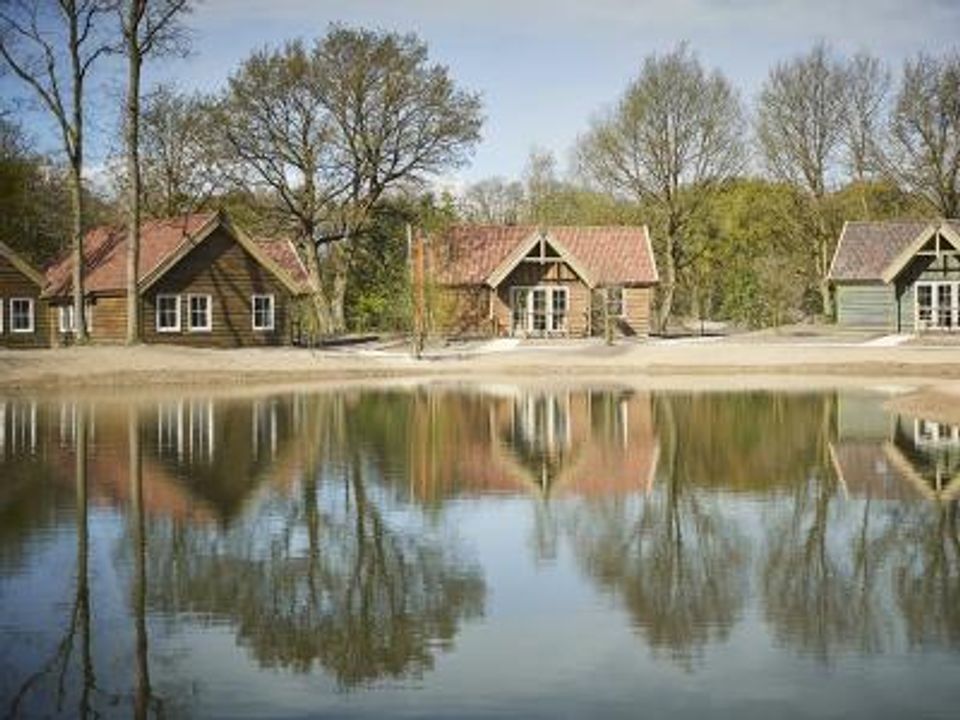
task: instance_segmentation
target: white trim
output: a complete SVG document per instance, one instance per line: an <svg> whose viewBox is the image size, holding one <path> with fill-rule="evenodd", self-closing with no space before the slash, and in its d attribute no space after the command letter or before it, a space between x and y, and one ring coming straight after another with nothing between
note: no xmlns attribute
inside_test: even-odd
<svg viewBox="0 0 960 720"><path fill-rule="evenodd" d="M33 298L15 297L9 299L10 324L10 332L13 334L31 334L35 332L35 303ZM28 311L29 327L25 328L16 328L14 318L14 304L25 302L28 304Z"/></svg>
<svg viewBox="0 0 960 720"><path fill-rule="evenodd" d="M4 333L5 326L4 317L4 302L2 298L0 298L0 334Z"/></svg>
<svg viewBox="0 0 960 720"><path fill-rule="evenodd" d="M208 294L186 294L186 308L187 312L186 324L188 332L208 332L212 331L212 297ZM204 299L206 302L206 325L193 325L193 314L192 301L195 299Z"/></svg>
<svg viewBox="0 0 960 720"><path fill-rule="evenodd" d="M155 300L155 325L157 333L177 333L181 331L181 299L179 294L157 294ZM167 327L161 327L160 321L161 315L161 300L173 299L175 302L175 309L176 321L175 326Z"/></svg>
<svg viewBox="0 0 960 720"><path fill-rule="evenodd" d="M276 303L275 294L255 294L251 296L251 324L252 330L260 332L269 332L275 330L276 321ZM256 303L260 299L269 299L269 325L258 326L257 322Z"/></svg>

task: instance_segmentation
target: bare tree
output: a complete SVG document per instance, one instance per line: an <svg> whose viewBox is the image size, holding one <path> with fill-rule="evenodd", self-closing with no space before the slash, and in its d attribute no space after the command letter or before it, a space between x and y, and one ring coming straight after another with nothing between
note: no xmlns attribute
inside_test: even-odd
<svg viewBox="0 0 960 720"><path fill-rule="evenodd" d="M640 74L630 85L613 111L598 120L579 144L580 164L586 174L606 187L652 205L662 216L664 249L662 255L663 280L659 311L659 326L664 330L671 314L678 273L688 261L685 234L691 218L717 185L737 174L743 165L743 114L737 92L717 70L709 74L684 45L669 53L650 56L644 61Z"/></svg>
<svg viewBox="0 0 960 720"><path fill-rule="evenodd" d="M944 217L956 217L960 212L960 53L954 52L942 58L921 54L914 60L905 63L890 122L888 147L884 167L889 175L910 190L921 195Z"/></svg>
<svg viewBox="0 0 960 720"><path fill-rule="evenodd" d="M857 182L864 183L877 168L877 158L886 102L890 87L890 73L878 58L862 52L853 56L846 65L844 75L845 112L844 117L844 143L849 171Z"/></svg>
<svg viewBox="0 0 960 720"><path fill-rule="evenodd" d="M169 216L193 212L203 206L219 186L221 172L214 143L210 139L216 132L209 101L198 95L185 94L168 85L161 85L145 97L141 116L140 143L142 199L144 212L154 216Z"/></svg>
<svg viewBox="0 0 960 720"><path fill-rule="evenodd" d="M84 89L94 63L110 49L108 39L102 31L105 17L112 7L112 0L56 0L50 3L39 0L10 0L0 5L0 55L9 69L34 92L43 107L53 118L60 132L63 149L68 159L71 193L72 221L73 301L77 343L86 341L86 326L84 314L83 261L83 237L86 220L83 189L84 145Z"/></svg>
<svg viewBox="0 0 960 720"><path fill-rule="evenodd" d="M470 222L501 224L517 224L523 216L523 208L525 201L524 187L517 181L508 181L501 177L492 177L474 183L467 187L460 199L459 210L462 216Z"/></svg>
<svg viewBox="0 0 960 720"><path fill-rule="evenodd" d="M184 30L179 21L183 15L191 9L189 0L122 0L117 7L127 65L127 87L124 116L126 156L127 204L127 317L126 340L128 344L136 343L140 337L138 277L141 211L140 124L141 81L143 62L151 55L181 49L185 40Z"/></svg>
<svg viewBox="0 0 960 720"><path fill-rule="evenodd" d="M218 115L238 179L268 187L279 197L285 215L296 229L300 249L317 292L314 305L323 331L340 331L344 326L343 309L350 238L363 229L374 204L390 189L417 182L441 170L460 165L479 138L481 120L479 96L457 89L445 67L428 63L426 45L415 36L333 27L310 48L294 41L277 50L263 50L252 55L231 78Z"/></svg>
<svg viewBox="0 0 960 720"><path fill-rule="evenodd" d="M777 65L770 73L759 96L757 115L757 134L768 168L775 177L803 189L808 198L812 216L812 255L824 314L832 314L832 301L827 277L836 230L828 222L825 204L829 181L838 169L847 124L845 102L845 70L824 43L818 43L807 54Z"/></svg>

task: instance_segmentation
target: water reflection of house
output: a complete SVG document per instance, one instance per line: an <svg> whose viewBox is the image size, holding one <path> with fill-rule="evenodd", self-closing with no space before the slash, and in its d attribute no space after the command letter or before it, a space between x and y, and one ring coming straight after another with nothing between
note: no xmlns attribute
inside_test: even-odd
<svg viewBox="0 0 960 720"><path fill-rule="evenodd" d="M143 484L144 511L149 515L196 521L229 521L267 479L296 474L299 466L290 449L301 409L296 398L273 398L238 402L195 397L127 406L116 402L83 403L69 400L45 403L22 400L0 400L0 474L27 477L43 464L66 486L76 481L75 456L81 417L84 421L87 440L87 481L92 502L124 508L131 501L133 464L138 455ZM138 434L136 448L132 443L132 433Z"/></svg>
<svg viewBox="0 0 960 720"><path fill-rule="evenodd" d="M868 396L842 396L838 398L837 440L830 443L830 456L839 479L850 495L901 500L923 497L944 500L960 498L960 427L929 420L889 414L883 409L879 400Z"/></svg>
<svg viewBox="0 0 960 720"><path fill-rule="evenodd" d="M442 395L438 402L449 406L423 410L411 427L411 490L422 499L435 499L463 494L474 494L601 495L647 491L653 483L659 452L652 418L650 397L647 393L567 391L503 390L482 396ZM437 438L435 418L440 414L449 420L438 426L443 438Z"/></svg>

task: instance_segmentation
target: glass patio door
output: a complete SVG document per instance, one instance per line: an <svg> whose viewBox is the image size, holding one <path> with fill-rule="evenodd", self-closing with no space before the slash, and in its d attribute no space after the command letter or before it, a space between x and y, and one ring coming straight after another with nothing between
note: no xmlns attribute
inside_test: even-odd
<svg viewBox="0 0 960 720"><path fill-rule="evenodd" d="M919 282L916 286L916 322L918 330L956 330L960 325L960 283L954 282Z"/></svg>
<svg viewBox="0 0 960 720"><path fill-rule="evenodd" d="M511 329L513 335L525 335L542 336L550 334L565 334L567 327L567 310L568 306L567 289L562 287L536 286L532 287L516 287L511 289L511 314L512 322Z"/></svg>

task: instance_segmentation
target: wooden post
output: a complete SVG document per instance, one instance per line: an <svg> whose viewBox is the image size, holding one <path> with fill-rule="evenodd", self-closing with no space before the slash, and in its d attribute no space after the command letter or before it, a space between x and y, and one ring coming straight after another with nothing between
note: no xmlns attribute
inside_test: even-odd
<svg viewBox="0 0 960 720"><path fill-rule="evenodd" d="M419 230L414 234L412 228L408 223L407 230L407 236L411 268L410 269L412 300L413 351L416 358L421 358L424 347L426 331L425 308L425 257L423 237Z"/></svg>

